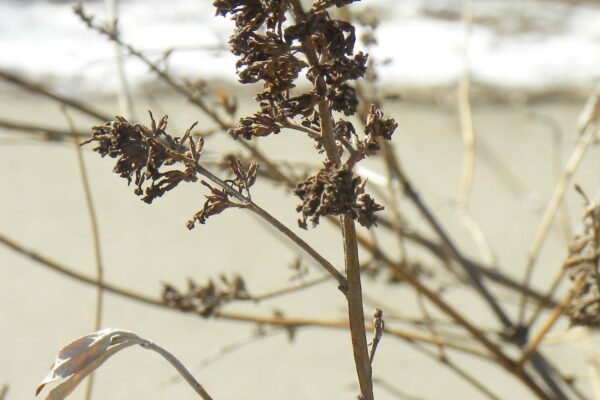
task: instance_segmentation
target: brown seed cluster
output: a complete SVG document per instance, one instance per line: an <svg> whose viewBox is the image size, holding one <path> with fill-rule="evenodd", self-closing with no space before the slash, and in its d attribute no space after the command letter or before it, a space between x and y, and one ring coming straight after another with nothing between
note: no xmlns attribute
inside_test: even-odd
<svg viewBox="0 0 600 400"><path fill-rule="evenodd" d="M241 83L263 82L263 89L257 96L261 111L243 119L230 131L234 136L246 139L280 133L285 128L293 127L308 134L320 152L324 152L328 134L333 138L340 161L333 157L330 144L325 167L299 185L294 192L303 201L296 209L303 214L298 223L306 229L308 218L315 226L323 215L347 215L369 228L375 221L374 212L384 209L365 192L365 182L351 172L356 163L379 150L378 138L389 140L398 124L392 119L386 119L377 107L371 106L364 134L359 135L351 122L340 118L336 120L337 112L349 117L356 113L359 103L356 90L350 83L365 75L368 56L361 52L354 53L356 38L354 25L346 21L332 18L328 8L349 5L353 0L319 0L307 11L301 10L298 2L287 0L216 0L217 15L230 16L237 26L229 41L232 53L240 57L236 65ZM306 93L297 93L296 82L301 73L313 84L312 90ZM334 126L323 127L320 122L326 109Z"/></svg>
<svg viewBox="0 0 600 400"><path fill-rule="evenodd" d="M133 181L136 187L134 191L144 202L149 203L176 187L180 182L194 182L198 180L200 158L204 143L203 138L195 142L191 135L195 123L180 137L173 137L166 133L167 123L167 116L162 117L157 124L150 112L151 126L147 127L140 124L133 124L122 117L118 117L113 121L92 128L92 137L82 144L97 143L93 150L104 156L109 156L117 159L113 172L128 180L129 185ZM255 182L259 165L252 161L246 168L233 156L230 160L230 168L234 178L222 181L224 187L214 187L205 181L201 181L210 191L202 208L186 225L191 230L197 222L204 224L209 217L220 213L227 208L239 208L248 205L231 200L231 191L250 196L250 188Z"/></svg>
<svg viewBox="0 0 600 400"><path fill-rule="evenodd" d="M564 266L567 270L569 276L574 283L571 289L571 300L567 309L572 325L600 326L600 274L599 270L600 254L600 204L591 204L583 215L584 231L569 248L569 257L565 262Z"/></svg>
<svg viewBox="0 0 600 400"><path fill-rule="evenodd" d="M203 145L202 138L196 144L189 135L195 124L190 127L181 138L174 138L166 133L168 116L162 117L157 124L150 112L151 122L151 128L138 124L133 124L122 117L116 117L116 120L92 128L92 137L82 144L93 143L98 144L93 150L99 153L102 157L107 156L117 159L113 172L135 184L135 194L142 196L142 200L149 203L175 187L182 182L197 181L195 165L201 154ZM179 163L180 168L165 168ZM184 146L187 140L188 146Z"/></svg>
<svg viewBox="0 0 600 400"><path fill-rule="evenodd" d="M220 187L215 187L204 180L200 182L210 190L210 194L205 196L207 199L202 209L195 214L192 219L187 222L187 226L190 230L194 228L196 223L205 224L207 219L211 216L219 214L229 208L244 208L249 204L233 201L230 197L230 192ZM241 194L245 192L250 199L250 187L255 183L258 170L258 165L252 161L246 169L238 158L230 158L230 169L233 173L235 179L227 179L224 182Z"/></svg>
<svg viewBox="0 0 600 400"><path fill-rule="evenodd" d="M230 15L236 24L236 29L229 41L232 53L240 57L237 63L238 75L242 83L263 82L263 90L256 96L262 109L252 117L243 118L237 127L231 130L234 135L248 139L254 136L265 136L272 133L279 133L284 118L300 118L299 124L311 127L315 121L317 99L323 97L329 102L331 109L350 115L355 113L358 102L355 90L345 82L362 77L366 71L367 56L362 53L352 54L356 39L353 25L347 22L330 18L326 8L345 5L350 1L318 1L306 15L305 20L292 23L286 20L286 14L291 6L288 0L252 1L214 1L218 15ZM296 87L295 82L304 69L305 75L313 84L321 77L328 85L324 93L317 90L303 94L292 94L291 89ZM319 65L310 68L304 45L309 40L315 44L315 50L320 60Z"/></svg>
<svg viewBox="0 0 600 400"><path fill-rule="evenodd" d="M225 275L221 275L216 282L211 279L204 285L199 285L191 279L188 280L188 286L185 292L180 291L172 285L168 284L163 284L162 298L164 303L170 307L178 309L185 312L195 312L205 317L210 316L223 305L235 300L249 300L251 297L247 290L244 279L240 276L236 274L229 278Z"/></svg>
<svg viewBox="0 0 600 400"><path fill-rule="evenodd" d="M307 218L315 227L319 222L320 217L330 215L348 215L367 228L372 226L375 222L374 212L384 209L368 195L364 193L365 181L355 176L345 167L335 167L330 163L326 163L323 168L313 176L298 185L294 192L303 202L295 209L303 215L298 222L302 228L307 228Z"/></svg>

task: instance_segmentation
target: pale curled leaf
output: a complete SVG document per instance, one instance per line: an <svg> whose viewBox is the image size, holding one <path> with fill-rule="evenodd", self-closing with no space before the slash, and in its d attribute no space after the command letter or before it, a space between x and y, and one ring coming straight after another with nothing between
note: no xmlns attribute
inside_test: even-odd
<svg viewBox="0 0 600 400"><path fill-rule="evenodd" d="M75 390L79 383L101 365L110 357L119 351L127 347L137 344L136 342L129 341L127 342L122 342L112 346L98 358L82 370L72 375L68 379L61 383L51 390L48 393L44 400L63 400Z"/></svg>
<svg viewBox="0 0 600 400"><path fill-rule="evenodd" d="M60 350L50 372L36 390L36 397L47 384L56 380L68 378L65 382L55 388L47 395L46 400L58 400L63 399L74 390L78 383L99 366L107 359L118 351L128 346L140 343L142 339L132 332L107 328L77 339Z"/></svg>

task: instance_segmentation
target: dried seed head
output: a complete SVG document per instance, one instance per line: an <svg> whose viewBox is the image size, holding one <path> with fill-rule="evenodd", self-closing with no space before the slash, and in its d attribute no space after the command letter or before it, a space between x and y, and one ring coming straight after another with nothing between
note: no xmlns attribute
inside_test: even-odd
<svg viewBox="0 0 600 400"><path fill-rule="evenodd" d="M572 325L600 326L600 273L598 269L600 260L600 204L590 204L583 216L584 231L569 248L569 257L565 262L564 266L568 271L568 275L574 283L571 289L571 299L567 309Z"/></svg>
<svg viewBox="0 0 600 400"><path fill-rule="evenodd" d="M242 137L248 141L254 137L266 136L270 134L278 134L281 129L281 125L277 121L271 110L264 105L261 110L250 117L246 117L241 119L236 127L230 129L229 133L236 137Z"/></svg>
<svg viewBox="0 0 600 400"><path fill-rule="evenodd" d="M382 137L387 140L391 140L393 134L398 125L393 118L384 118L383 114L375 105L371 105L368 116L367 121L365 128L365 134L373 138Z"/></svg>
<svg viewBox="0 0 600 400"><path fill-rule="evenodd" d="M298 184L294 192L303 202L295 209L303 214L299 221L299 226L306 229L306 222L309 217L314 227L318 224L320 217L330 215L346 215L354 219L362 225L368 228L375 224L376 219L374 213L383 209L381 205L377 204L368 194L364 194L365 181L358 177L354 176L350 170L344 167L335 168L331 163L327 163L317 174Z"/></svg>
<svg viewBox="0 0 600 400"><path fill-rule="evenodd" d="M230 192L221 187L217 188L212 186L204 180L200 182L209 189L211 193L206 196L206 201L200 211L198 211L186 225L190 230L194 228L196 223L205 224L207 219L211 216L219 214L229 208L245 208L247 204L233 201L230 197ZM237 158L230 158L230 169L235 177L234 179L228 179L223 181L241 194L245 191L250 198L250 187L255 183L259 165L252 161L246 169Z"/></svg>
<svg viewBox="0 0 600 400"><path fill-rule="evenodd" d="M189 136L191 128L180 138L174 138L167 134L165 130L167 126L167 115L160 119L157 124L151 114L151 127L131 123L122 117L116 117L116 120L92 128L92 137L82 144L96 142L96 146L93 150L99 153L102 157L107 156L117 159L113 172L128 180L129 185L133 180L136 187L134 191L143 201L150 203L182 182L196 181L195 164L199 158L202 150L202 140L196 145ZM183 165L182 169L173 168L169 169L164 168L175 164ZM189 138L190 147L184 147L184 142Z"/></svg>
<svg viewBox="0 0 600 400"><path fill-rule="evenodd" d="M216 282L210 278L205 285L199 285L191 279L188 279L188 287L186 291L182 292L170 284L163 284L162 297L164 303L170 307L186 312L194 312L206 317L210 316L224 304L237 300L248 300L252 298L246 288L246 284L244 280L241 276L235 274L230 278L222 274Z"/></svg>

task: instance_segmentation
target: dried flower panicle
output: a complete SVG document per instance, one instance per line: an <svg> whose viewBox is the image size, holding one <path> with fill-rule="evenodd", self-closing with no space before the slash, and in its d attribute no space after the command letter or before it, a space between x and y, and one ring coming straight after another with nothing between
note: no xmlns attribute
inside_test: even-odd
<svg viewBox="0 0 600 400"><path fill-rule="evenodd" d="M356 176L345 166L337 167L327 162L322 169L305 181L298 184L294 192L303 202L295 209L303 215L298 222L300 227L307 229L307 218L315 227L319 222L320 217L331 215L337 216L346 215L368 228L375 224L375 212L384 209L381 205L377 204L369 195L364 193L366 181Z"/></svg>
<svg viewBox="0 0 600 400"><path fill-rule="evenodd" d="M387 119L375 105L371 106L364 134L361 138L350 121L333 118L333 133L324 132L321 123L323 108L349 116L356 114L359 103L356 90L349 82L365 76L368 56L362 52L354 53L356 38L354 25L346 21L332 18L327 9L333 7L344 7L354 0L317 0L307 12L303 11L298 3L282 0L218 0L213 2L219 16L230 15L237 27L229 42L232 53L238 56L237 69L241 83L263 82L263 89L257 96L261 109L252 116L243 118L229 132L236 137L247 139L281 133L281 129L291 127L306 133L315 141L318 152L325 152L327 135L333 136L340 163L332 154L333 145L328 145L328 159L324 168L297 186L295 192L303 202L297 208L302 214L299 224L306 228L307 218L316 226L321 215L347 215L369 228L375 221L374 212L384 209L364 192L366 183L353 175L352 170L356 163L379 150L378 138L389 140L398 124L392 119ZM299 94L292 90L301 72L314 86L309 92ZM294 16L292 21L286 20L286 13Z"/></svg>
<svg viewBox="0 0 600 400"><path fill-rule="evenodd" d="M194 228L196 223L205 224L207 219L212 216L220 213L229 208L244 208L249 204L236 201L231 199L230 192L221 187L215 187L203 180L200 182L210 190L210 194L206 195L206 201L201 210L194 214L191 220L188 221L186 225L190 230ZM256 178L258 171L258 164L252 161L246 169L238 158L232 157L230 160L230 169L234 175L234 179L228 179L223 182L241 194L245 192L249 198L251 198L250 191L251 186L256 182Z"/></svg>
<svg viewBox="0 0 600 400"><path fill-rule="evenodd" d="M390 118L385 118L382 113L375 105L371 105L369 111L365 128L365 146L372 150L379 150L379 146L377 143L377 138L382 138L386 140L391 140L392 136L398 125L394 119Z"/></svg>
<svg viewBox="0 0 600 400"><path fill-rule="evenodd" d="M583 216L584 231L569 248L569 258L565 261L564 268L568 269L568 274L573 283L570 300L567 309L572 325L600 326L600 273L599 269L600 255L600 204L589 203L588 207Z"/></svg>
<svg viewBox="0 0 600 400"><path fill-rule="evenodd" d="M263 82L263 89L256 97L261 102L261 111L252 117L241 119L238 127L232 129L232 134L248 139L254 136L264 136L271 133L278 133L282 125L281 116L288 118L299 117L302 125L310 125L315 118L317 101L320 97L326 98L332 109L350 115L355 113L358 102L355 91L346 82L365 76L367 57L364 53L353 54L356 39L354 27L346 21L332 19L327 11L329 7L346 5L353 1L318 1L303 19L292 22L286 20L286 13L292 8L289 1L278 1L218 0L213 2L219 16L231 15L236 24L236 29L229 41L232 53L240 57L237 63L238 75L242 83ZM296 87L295 82L303 70L310 81L314 83L321 78L328 84L327 91L296 95L289 92ZM304 44L308 41L314 43L320 65L310 68ZM271 111L265 113L265 107Z"/></svg>
<svg viewBox="0 0 600 400"><path fill-rule="evenodd" d="M115 120L92 128L92 137L82 144L96 143L94 150L103 157L108 156L117 160L113 171L128 180L129 185L133 181L136 187L134 191L145 203L150 203L182 182L192 182L197 180L195 166L202 152L203 142L201 138L196 144L190 135L195 123L179 138L175 138L166 133L167 123L167 116L162 117L157 124L150 112L151 122L151 127L147 127L140 124L134 124L119 116ZM179 163L180 168L165 168Z"/></svg>
<svg viewBox="0 0 600 400"><path fill-rule="evenodd" d="M195 312L205 317L210 316L224 304L237 300L249 300L252 298L247 289L245 281L241 276L235 274L230 278L222 274L216 282L211 279L204 285L199 285L191 279L188 280L188 286L185 292L180 291L172 285L168 284L163 284L162 301L170 307L178 309L185 312Z"/></svg>
<svg viewBox="0 0 600 400"><path fill-rule="evenodd" d="M204 143L200 138L196 143L191 136L191 130L195 127L196 122L180 137L173 137L166 133L167 123L167 115L156 122L150 112L151 127L131 123L121 116L103 125L93 127L92 138L82 144L96 143L94 150L103 156L107 155L118 160L113 171L136 185L134 193L142 197L143 201L150 203L182 182L194 182L198 180L198 174L207 174L207 171L198 164ZM237 158L230 158L230 167L235 178L222 181L215 177L210 178L220 181L220 187L214 187L205 181L200 182L211 191L203 207L186 225L191 230L197 222L204 224L209 217L220 213L228 208L242 208L247 206L243 193L247 195L246 200L250 199L250 187L255 183L258 167L255 162L251 162L246 169ZM242 201L231 200L231 194ZM165 168L177 164L180 168Z"/></svg>

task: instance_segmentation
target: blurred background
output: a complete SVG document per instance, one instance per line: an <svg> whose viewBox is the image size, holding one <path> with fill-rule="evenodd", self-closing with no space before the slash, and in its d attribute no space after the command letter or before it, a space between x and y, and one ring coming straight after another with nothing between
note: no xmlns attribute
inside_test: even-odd
<svg viewBox="0 0 600 400"><path fill-rule="evenodd" d="M458 205L463 150L456 92L461 78L470 77L474 129L477 139L470 211L492 248L493 265L518 281L523 279L527 256L560 173L579 141L577 122L586 100L600 79L600 6L597 1L473 0L471 31L465 27L461 0L365 0L349 7L355 16L377 18L377 29L358 28L359 33L375 33L375 45L356 44L371 55L378 77L373 83L384 102L383 110L400 124L393 141L399 159L411 180L464 253L480 262L489 262L465 226ZM112 161L84 152L98 219L106 281L158 298L165 282L184 287L189 277L201 283L222 273L242 275L250 293L257 294L294 284L296 250L243 210L230 210L189 232L184 225L205 201L201 185L185 185L149 206L138 199L124 181L111 173ZM253 398L300 400L308 398L351 399L357 392L349 337L347 331L300 327L294 335L257 324L190 316L106 294L102 325L132 330L174 352L216 399ZM147 109L158 116L168 114L171 134L178 134L196 120L201 131L210 131L215 123L161 81L140 61L122 53L125 87L118 81L114 43L86 27L72 11L73 1L0 0L0 70L41 84L59 95L74 98L109 116L122 115L147 123ZM50 141L46 135L10 128L10 124L68 131L68 125L58 103L0 77L0 234L26 248L90 276L94 276L94 247L74 145L69 141ZM0 249L0 384L8 388L5 399L31 398L59 348L74 338L93 331L95 289L55 273L4 245ZM257 107L252 98L257 88L236 83L235 57L228 52L227 41L234 24L215 15L211 0L119 0L117 13L121 38L178 79L206 91L209 104L218 104L223 93L238 100L238 118L252 113ZM375 359L376 399L487 398L434 359L425 357L408 342L385 336ZM94 388L94 399L192 399L195 395L156 354L132 348L116 356L98 372ZM589 329L565 338L569 321L561 321L541 349L588 398L598 398L596 350L599 340ZM251 315L276 315L329 319L345 317L345 303L332 281L264 302L231 305L233 310ZM252 197L339 266L344 261L338 230L326 224L307 231L297 229L296 198L265 180L259 180ZM533 286L544 293L562 267L572 235L579 230L583 201L570 185L566 192L566 209L550 231L533 274ZM365 279L366 315L377 305L386 312L407 317L420 315L419 301L410 287L377 276ZM456 307L482 326L498 329L488 311L468 290L452 288L451 280L424 251L409 248L410 256L432 269L439 287ZM504 371L477 358L449 351L455 361L493 388L500 399L529 399L532 395ZM284 133L260 142L262 150L277 160L319 164L310 140ZM600 157L596 146L590 148L572 180L592 196L597 192ZM241 151L237 144L220 132L207 139L205 161L217 161L223 153ZM420 216L404 198L398 203L408 226L434 236ZM110 18L105 1L83 1L86 11L100 22ZM375 187L384 170L381 161L368 161L364 172ZM71 109L78 131L87 133L97 120ZM501 289L493 289L516 317L519 301ZM305 259L308 280L320 276L322 271ZM119 99L118 92L131 94L132 109ZM396 244L382 233L379 238L394 253ZM560 284L557 299L566 293L570 283ZM84 399L84 384L71 397Z"/></svg>

